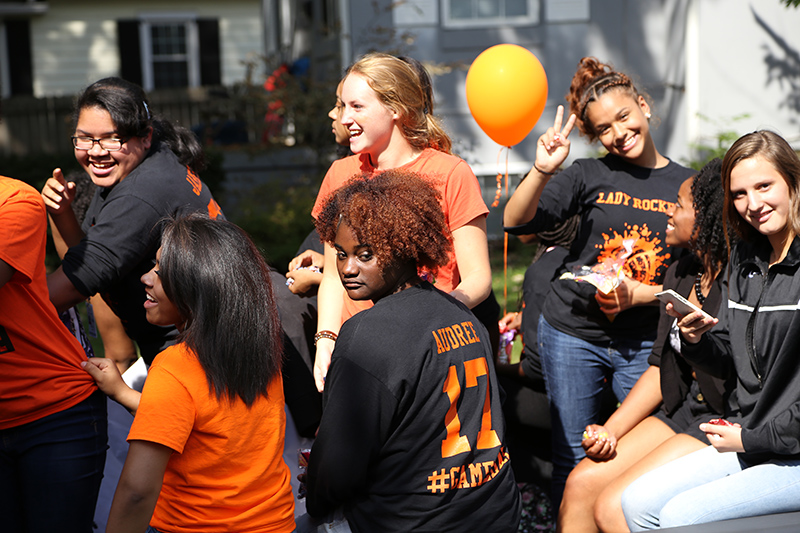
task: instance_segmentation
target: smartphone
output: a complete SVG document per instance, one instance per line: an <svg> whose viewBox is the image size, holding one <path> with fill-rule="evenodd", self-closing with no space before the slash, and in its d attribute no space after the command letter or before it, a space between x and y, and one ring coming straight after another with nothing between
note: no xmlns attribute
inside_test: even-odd
<svg viewBox="0 0 800 533"><path fill-rule="evenodd" d="M700 311L704 317L713 318L709 314L690 302L685 298L673 290L668 288L667 290L660 292L655 295L659 300L665 303L672 303L675 310L677 312L684 316L696 311Z"/></svg>

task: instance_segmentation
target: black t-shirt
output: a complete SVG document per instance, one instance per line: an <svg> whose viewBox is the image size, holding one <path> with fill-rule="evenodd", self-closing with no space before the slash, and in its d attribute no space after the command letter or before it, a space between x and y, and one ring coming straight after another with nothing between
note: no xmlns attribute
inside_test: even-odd
<svg viewBox="0 0 800 533"><path fill-rule="evenodd" d="M671 258L672 249L663 242L666 225L666 213L674 204L680 184L696 172L670 161L664 168L652 169L636 166L615 155L608 155L599 159L580 159L550 180L544 188L534 219L523 225L505 229L512 234L534 233L551 228L575 214L581 215L579 230L566 261L564 271L570 272L574 267L595 265L623 248L623 241L633 240L633 252L625 261L624 271L628 277L649 285L659 285ZM658 306L640 306L622 312L611 319L601 312L594 295L597 289L589 283L557 279L544 305L543 313L546 320L558 330L588 341L605 341L615 338L654 338L658 316Z"/></svg>
<svg viewBox="0 0 800 533"><path fill-rule="evenodd" d="M207 187L194 172L183 166L169 149L163 147L150 154L126 177L111 188L98 188L85 217L82 228L86 236L79 244L69 249L62 263L64 273L80 293L87 295L102 294L103 298L120 318L129 336L137 341L144 357L149 364L156 354L173 340L177 333L176 328L153 326L146 321L143 305L145 298L144 287L139 278L153 267L157 250L160 245L161 231L159 225L166 217L183 215L198 211L209 214L213 218L222 214Z"/></svg>
<svg viewBox="0 0 800 533"><path fill-rule="evenodd" d="M522 505L505 446L505 426L487 332L466 307L425 282L379 300L375 306L352 317L342 327L332 358L323 396L323 417L309 462L307 510L313 516L320 517L341 506L352 529L358 532L459 531L516 532Z"/></svg>

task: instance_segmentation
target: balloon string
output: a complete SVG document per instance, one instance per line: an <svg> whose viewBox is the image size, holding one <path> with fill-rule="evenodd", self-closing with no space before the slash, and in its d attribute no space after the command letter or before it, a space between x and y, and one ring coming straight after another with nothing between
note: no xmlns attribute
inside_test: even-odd
<svg viewBox="0 0 800 533"><path fill-rule="evenodd" d="M503 290L504 296L503 316L507 315L508 284L507 281L508 259L508 233L504 231L504 292Z"/></svg>
<svg viewBox="0 0 800 533"><path fill-rule="evenodd" d="M496 192L495 197L490 207L498 207L499 203L502 193L502 182L503 176L499 169L500 161L500 156L505 148L506 147L501 147L498 153L496 164L498 171L496 177ZM506 172L506 196L508 195L507 184L507 169ZM508 156L506 151L506 169L507 167L507 160Z"/></svg>
<svg viewBox="0 0 800 533"><path fill-rule="evenodd" d="M503 316L507 315L508 287L508 233L504 231L504 295ZM508 154L511 148L507 148L505 162L505 187L506 197L508 197Z"/></svg>
<svg viewBox="0 0 800 533"><path fill-rule="evenodd" d="M503 187L503 172L499 171L500 157L504 149L507 149L505 153L505 193L508 198L508 154L511 148L512 147L501 147L498 152L497 161L498 172L496 178L496 192L494 200L490 207L498 207L500 199L502 195ZM508 233L504 232L504 247L503 258L504 264L503 271L504 275L503 294L504 299L503 308L503 315L507 314L508 284Z"/></svg>

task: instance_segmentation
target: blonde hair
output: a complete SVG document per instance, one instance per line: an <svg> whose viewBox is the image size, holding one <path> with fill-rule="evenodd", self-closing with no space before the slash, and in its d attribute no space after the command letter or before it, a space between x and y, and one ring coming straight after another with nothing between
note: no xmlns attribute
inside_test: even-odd
<svg viewBox="0 0 800 533"><path fill-rule="evenodd" d="M398 125L404 137L411 146L418 149L432 148L450 154L452 147L452 142L437 118L431 114L432 102L428 106L428 98L419 75L409 63L397 57L383 53L370 53L361 58L349 68L345 77L352 74L362 76L370 87L376 92L381 102L388 108L400 116Z"/></svg>
<svg viewBox="0 0 800 533"><path fill-rule="evenodd" d="M724 195L723 218L725 225L730 227L743 239L750 242L763 238L760 233L740 216L735 207L730 189L731 181L731 173L735 166L745 160L757 157L762 158L773 166L787 184L790 192L790 209L788 215L788 224L795 235L800 235L800 187L800 160L788 142L776 133L766 130L759 130L742 136L729 148L722 162L721 177Z"/></svg>

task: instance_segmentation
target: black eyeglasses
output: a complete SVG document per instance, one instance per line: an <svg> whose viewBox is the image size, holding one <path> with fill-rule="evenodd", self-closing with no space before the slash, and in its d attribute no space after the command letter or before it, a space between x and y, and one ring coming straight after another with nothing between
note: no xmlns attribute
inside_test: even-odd
<svg viewBox="0 0 800 533"><path fill-rule="evenodd" d="M102 149L106 151L119 151L122 147L122 145L127 141L117 138L105 138L99 139L83 136L74 136L72 137L73 144L76 149L88 151L92 149L95 143L99 144Z"/></svg>

